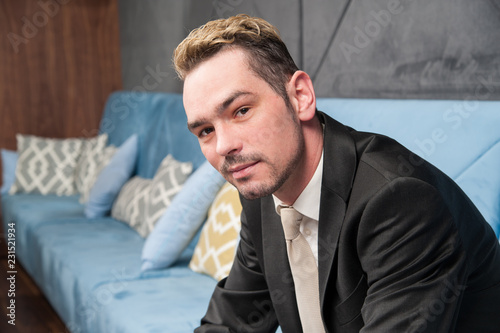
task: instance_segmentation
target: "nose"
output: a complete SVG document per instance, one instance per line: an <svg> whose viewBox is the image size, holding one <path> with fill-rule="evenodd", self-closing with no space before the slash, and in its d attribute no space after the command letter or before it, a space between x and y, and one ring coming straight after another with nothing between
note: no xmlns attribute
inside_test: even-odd
<svg viewBox="0 0 500 333"><path fill-rule="evenodd" d="M216 150L217 154L222 156L226 156L234 154L241 150L241 141L238 134L229 126L221 126L216 129L216 135L217 141Z"/></svg>

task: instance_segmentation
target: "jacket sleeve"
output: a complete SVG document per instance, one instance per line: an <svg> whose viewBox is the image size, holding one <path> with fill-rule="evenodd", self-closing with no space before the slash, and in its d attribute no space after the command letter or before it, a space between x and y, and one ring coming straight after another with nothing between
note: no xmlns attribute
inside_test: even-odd
<svg viewBox="0 0 500 333"><path fill-rule="evenodd" d="M260 266L248 228L246 216L243 210L241 217L242 227L240 233L241 237L234 263L228 277L220 281L217 285L210 301L206 315L201 322L201 326L195 330L196 333L211 332L247 332L251 333L276 331L278 325L265 278Z"/></svg>
<svg viewBox="0 0 500 333"><path fill-rule="evenodd" d="M368 202L360 222L357 247L361 264L366 275L368 290L361 312L365 326L360 332L453 332L466 282L466 272L467 268L464 251L455 222L446 204L437 190L423 181L407 178L400 178L393 181L383 188Z"/></svg>

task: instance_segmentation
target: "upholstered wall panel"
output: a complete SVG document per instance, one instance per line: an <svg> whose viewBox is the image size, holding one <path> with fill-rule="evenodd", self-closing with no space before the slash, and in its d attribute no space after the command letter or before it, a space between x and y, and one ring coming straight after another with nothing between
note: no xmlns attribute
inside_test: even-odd
<svg viewBox="0 0 500 333"><path fill-rule="evenodd" d="M120 40L123 84L125 90L177 92L179 88L179 82L176 78L171 66L171 55L176 46L185 36L186 31L183 27L183 1L151 1L119 0Z"/></svg>
<svg viewBox="0 0 500 333"><path fill-rule="evenodd" d="M154 90L180 92L183 85L177 80L169 62L174 48L190 30L212 19L243 13L263 17L278 27L297 64L312 76L318 95L322 97L449 99L500 99L500 0L443 0L439 1L425 0L257 0L186 0L181 3L174 0L139 3L132 0L119 0L120 12L124 87L129 88L140 86L148 72L146 68L158 65L169 74Z"/></svg>
<svg viewBox="0 0 500 333"><path fill-rule="evenodd" d="M375 1L353 1L326 53L326 57L314 79L319 94L326 96L403 98L500 99L500 42L500 12L494 1L438 0L404 0L398 1L377 0Z"/></svg>

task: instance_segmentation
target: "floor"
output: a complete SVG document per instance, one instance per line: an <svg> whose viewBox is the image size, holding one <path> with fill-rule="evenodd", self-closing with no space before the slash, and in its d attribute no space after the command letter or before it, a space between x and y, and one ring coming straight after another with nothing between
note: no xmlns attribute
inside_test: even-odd
<svg viewBox="0 0 500 333"><path fill-rule="evenodd" d="M0 307L2 310L0 313L0 332L5 333L65 333L69 332L54 310L45 298L34 282L23 269L19 262L16 261L14 268L8 267L12 264L8 257L6 237L2 233L0 228ZM7 308L13 300L15 307L15 327L8 322L14 323L9 316L10 310ZM11 285L11 281L16 283ZM17 273L8 273L13 271Z"/></svg>

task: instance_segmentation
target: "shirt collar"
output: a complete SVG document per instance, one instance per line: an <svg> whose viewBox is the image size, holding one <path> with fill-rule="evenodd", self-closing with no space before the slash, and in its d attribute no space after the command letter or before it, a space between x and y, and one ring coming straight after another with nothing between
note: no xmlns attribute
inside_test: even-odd
<svg viewBox="0 0 500 333"><path fill-rule="evenodd" d="M308 184L293 204L293 208L303 215L319 222L320 203L321 193L321 187L323 171L323 152L315 172L312 177ZM275 205L277 213L278 206L284 203L279 199L276 196L272 195Z"/></svg>

